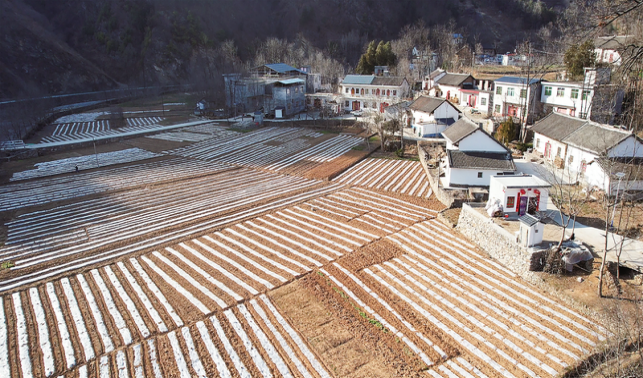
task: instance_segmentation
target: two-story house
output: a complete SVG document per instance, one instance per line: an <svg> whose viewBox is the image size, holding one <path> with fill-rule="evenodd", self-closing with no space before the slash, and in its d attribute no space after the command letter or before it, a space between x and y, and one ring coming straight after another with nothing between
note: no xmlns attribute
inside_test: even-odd
<svg viewBox="0 0 643 378"><path fill-rule="evenodd" d="M505 76L495 80L495 84L493 103L493 115L498 117L509 116L521 119L524 122L530 122L530 118L538 112L538 104L536 100L540 99L541 83L541 79L531 78L528 83L526 78L510 76Z"/></svg>
<svg viewBox="0 0 643 378"><path fill-rule="evenodd" d="M536 123L532 129L534 133L534 149L543 155L545 159L552 162L554 166L560 169L571 179L581 181L592 187L599 187L605 190L612 190L609 185L610 177L616 172L606 172L604 161L616 161L620 162L639 161L643 158L643 145L638 137L631 132L614 127L557 113L552 113Z"/></svg>
<svg viewBox="0 0 643 378"><path fill-rule="evenodd" d="M462 113L452 104L447 99L424 96L420 96L408 106L410 118L407 122L413 129L414 135L421 137L433 137L438 136L450 125L454 123L462 117Z"/></svg>
<svg viewBox="0 0 643 378"><path fill-rule="evenodd" d="M446 129L442 134L446 141L446 149L447 155L443 164L445 168L445 177L441 181L445 188L450 188L489 187L491 176L513 174L517 170L509 150L474 123L466 118L462 118Z"/></svg>
<svg viewBox="0 0 643 378"><path fill-rule="evenodd" d="M238 113L252 112L263 109L264 113L283 116L289 116L305 110L305 99L307 76L305 72L283 63L267 64L255 68L249 77L245 77L240 74L224 74L224 78L226 97L226 106Z"/></svg>
<svg viewBox="0 0 643 378"><path fill-rule="evenodd" d="M409 84L405 78L401 77L392 77L369 75L347 75L338 87L344 99L343 107L346 111L357 110L377 111L384 112L384 108L392 104L400 102L405 98L409 96L410 88Z"/></svg>
<svg viewBox="0 0 643 378"><path fill-rule="evenodd" d="M594 93L593 87L586 86L584 82L543 82L540 101L543 105L543 110L545 113L556 112L584 119L590 116L592 100Z"/></svg>

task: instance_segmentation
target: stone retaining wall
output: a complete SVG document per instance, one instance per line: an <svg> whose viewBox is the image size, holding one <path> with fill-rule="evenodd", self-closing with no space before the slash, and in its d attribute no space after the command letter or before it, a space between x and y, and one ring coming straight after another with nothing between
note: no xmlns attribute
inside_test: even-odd
<svg viewBox="0 0 643 378"><path fill-rule="evenodd" d="M467 204L463 204L461 213L458 221L457 230L478 246L489 254L493 258L515 273L530 281L535 279L534 273L530 271L532 265L540 260L540 254L531 252L517 244L515 236L501 227L493 223L490 219Z"/></svg>
<svg viewBox="0 0 643 378"><path fill-rule="evenodd" d="M433 193L440 202L444 204L447 208L454 207L460 207L462 203L462 200L456 199L453 194L443 189L439 186L439 169L429 169L427 163L425 155L425 151L420 144L420 141L418 141L418 154L422 165L428 178Z"/></svg>

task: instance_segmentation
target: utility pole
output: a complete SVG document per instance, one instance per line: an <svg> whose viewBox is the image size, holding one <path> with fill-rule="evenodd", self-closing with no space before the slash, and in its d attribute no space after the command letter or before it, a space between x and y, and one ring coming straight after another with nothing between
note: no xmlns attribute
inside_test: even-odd
<svg viewBox="0 0 643 378"><path fill-rule="evenodd" d="M95 151L95 155L97 167L100 167L98 158L97 153L95 142L95 138L93 137L92 137L94 149Z"/></svg>

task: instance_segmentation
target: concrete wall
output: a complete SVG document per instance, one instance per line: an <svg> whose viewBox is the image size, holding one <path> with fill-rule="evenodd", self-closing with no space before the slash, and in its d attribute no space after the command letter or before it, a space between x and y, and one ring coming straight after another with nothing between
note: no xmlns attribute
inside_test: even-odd
<svg viewBox="0 0 643 378"><path fill-rule="evenodd" d="M462 151L475 151L498 152L507 152L507 150L495 140L490 136L486 134L482 131L478 130L458 142L458 149Z"/></svg>
<svg viewBox="0 0 643 378"><path fill-rule="evenodd" d="M513 272L529 280L534 279L534 273L530 271L532 261L540 259L540 254L530 252L525 248L519 246L516 242L516 237L501 227L495 224L487 217L477 211L467 204L463 204L458 224L456 229L470 240L481 248L493 258Z"/></svg>
<svg viewBox="0 0 643 378"><path fill-rule="evenodd" d="M438 169L429 169L427 163L425 156L425 151L422 147L418 140L418 154L422 165L429 180L430 185L432 189L433 193L439 201L447 207L458 207L462 202L462 200L456 198L453 191L446 191L439 186Z"/></svg>

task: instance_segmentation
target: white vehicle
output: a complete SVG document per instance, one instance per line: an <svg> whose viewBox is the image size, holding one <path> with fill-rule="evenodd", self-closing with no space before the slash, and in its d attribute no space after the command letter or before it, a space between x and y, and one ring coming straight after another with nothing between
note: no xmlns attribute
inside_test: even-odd
<svg viewBox="0 0 643 378"><path fill-rule="evenodd" d="M355 111L351 111L351 114L357 117L359 117L363 116L363 111L361 110L353 110Z"/></svg>

